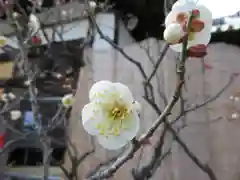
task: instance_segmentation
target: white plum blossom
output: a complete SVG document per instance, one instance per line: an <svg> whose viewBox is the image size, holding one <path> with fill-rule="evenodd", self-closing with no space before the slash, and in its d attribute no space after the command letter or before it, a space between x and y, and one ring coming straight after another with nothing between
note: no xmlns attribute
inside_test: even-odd
<svg viewBox="0 0 240 180"><path fill-rule="evenodd" d="M64 95L61 101L64 107L68 108L71 107L74 101L74 99L73 94L67 94L65 95Z"/></svg>
<svg viewBox="0 0 240 180"><path fill-rule="evenodd" d="M31 32L33 35L37 33L40 29L41 24L39 18L34 14L30 14L29 17L29 21L28 25L31 30Z"/></svg>
<svg viewBox="0 0 240 180"><path fill-rule="evenodd" d="M138 112L136 112L140 110L140 106L134 99L131 92L128 87L120 83L115 83L108 81L103 80L95 83L92 87L89 92L89 97L90 101L82 110L82 123L84 128L89 134L97 137L99 144L103 147L107 149L112 150L118 149L123 147L131 140L136 136L139 130L140 126L140 122Z"/></svg>
<svg viewBox="0 0 240 180"><path fill-rule="evenodd" d="M21 116L22 115L21 111L17 110L13 110L11 111L10 112L10 119L13 120L18 120Z"/></svg>
<svg viewBox="0 0 240 180"><path fill-rule="evenodd" d="M16 96L11 92L7 93L3 93L1 97L1 100L6 103L10 101L12 101L16 99Z"/></svg>
<svg viewBox="0 0 240 180"><path fill-rule="evenodd" d="M209 42L211 37L212 23L212 14L210 10L208 9L203 5L194 3L195 2L184 0L179 0L173 5L172 9L165 19L165 24L166 28L164 33L164 37L166 41L170 44L170 47L174 50L178 52L182 52L182 44L184 36L188 34L188 49L195 46L202 45L206 46ZM189 32L187 32L188 30L188 25L191 15L193 15ZM180 30L180 26L182 27L182 31ZM171 37L171 33L172 35L174 37ZM185 31L185 33L182 32Z"/></svg>

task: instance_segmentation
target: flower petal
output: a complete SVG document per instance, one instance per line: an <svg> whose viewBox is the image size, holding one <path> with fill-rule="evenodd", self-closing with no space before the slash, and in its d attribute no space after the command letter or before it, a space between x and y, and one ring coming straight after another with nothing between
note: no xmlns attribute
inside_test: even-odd
<svg viewBox="0 0 240 180"><path fill-rule="evenodd" d="M179 0L175 2L172 7L172 10L177 10L175 9L181 8L181 9L185 6L187 5L188 8L193 9L196 5L196 3L192 1L186 0Z"/></svg>
<svg viewBox="0 0 240 180"><path fill-rule="evenodd" d="M187 13L179 13L176 18L177 23L181 24L182 23L186 20L188 20L189 14Z"/></svg>
<svg viewBox="0 0 240 180"><path fill-rule="evenodd" d="M204 28L201 32L197 33L195 33L195 37L194 40L189 42L188 47L197 46L195 45L201 44L206 45L210 42L211 36L211 26L207 25L208 26Z"/></svg>
<svg viewBox="0 0 240 180"><path fill-rule="evenodd" d="M117 93L119 93L121 97L120 97L122 101L128 105L131 105L134 100L133 96L130 90L126 85L119 83L113 83L114 86Z"/></svg>
<svg viewBox="0 0 240 180"><path fill-rule="evenodd" d="M167 27L171 24L176 22L176 19L179 13L181 13L181 11L170 11L170 13L166 16L165 21L165 26Z"/></svg>
<svg viewBox="0 0 240 180"><path fill-rule="evenodd" d="M138 115L136 111L133 111L132 117L131 115L130 117L131 119L124 121L127 122L126 128L122 133L121 131L121 136L125 137L125 139L130 140L131 140L135 137L136 137L137 134L140 128L140 120Z"/></svg>
<svg viewBox="0 0 240 180"><path fill-rule="evenodd" d="M177 20L178 15L184 13L189 15L190 18L190 13L188 12L192 10L196 7L195 3L194 6L192 3L188 4L190 3L185 4L187 3L183 4L182 4L172 9L172 11L170 11L170 12L167 16L165 20L165 23L166 27L172 23L175 23Z"/></svg>
<svg viewBox="0 0 240 180"><path fill-rule="evenodd" d="M120 135L118 136L98 136L97 138L99 143L103 148L111 150L116 150L121 148L125 146L128 142L128 140L124 137Z"/></svg>
<svg viewBox="0 0 240 180"><path fill-rule="evenodd" d="M113 83L109 81L105 80L101 80L103 81L99 81L94 84L93 85L91 88L89 92L89 100L92 101L98 100L98 101L105 98L106 97L105 95L109 94L114 91Z"/></svg>
<svg viewBox="0 0 240 180"><path fill-rule="evenodd" d="M213 21L212 14L212 13L206 6L202 5L197 5L197 9L198 9L200 13L199 20L203 21L205 24L211 24L211 26Z"/></svg>
<svg viewBox="0 0 240 180"><path fill-rule="evenodd" d="M173 23L168 26L166 28L164 32L164 39L170 44L176 44L180 42L182 38L185 34L181 25L176 23Z"/></svg>
<svg viewBox="0 0 240 180"><path fill-rule="evenodd" d="M85 105L83 109L82 110L82 123L83 127L89 134L94 135L98 135L100 132L98 128L97 127L100 122L105 119L104 118L103 113L100 107L95 103L90 103L86 105Z"/></svg>

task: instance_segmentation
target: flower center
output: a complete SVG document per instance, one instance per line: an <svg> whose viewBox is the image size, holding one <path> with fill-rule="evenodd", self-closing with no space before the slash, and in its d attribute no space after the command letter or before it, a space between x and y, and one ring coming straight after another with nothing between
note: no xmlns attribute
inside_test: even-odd
<svg viewBox="0 0 240 180"><path fill-rule="evenodd" d="M120 103L116 101L116 102L106 109L107 114L106 114L107 116L105 120L97 125L97 129L99 129L101 135L107 136L111 135L115 136L119 136L122 131L128 127L128 122L130 114L129 108L124 104Z"/></svg>
<svg viewBox="0 0 240 180"><path fill-rule="evenodd" d="M117 103L115 103L115 104L111 110L110 110L109 114L109 118L113 120L117 120L124 119L128 114L128 110L126 106L125 105L121 105Z"/></svg>

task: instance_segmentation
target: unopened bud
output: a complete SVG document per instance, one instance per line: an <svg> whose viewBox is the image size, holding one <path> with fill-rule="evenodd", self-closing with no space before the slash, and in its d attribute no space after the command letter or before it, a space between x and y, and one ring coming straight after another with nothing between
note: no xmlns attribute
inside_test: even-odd
<svg viewBox="0 0 240 180"><path fill-rule="evenodd" d="M176 44L180 42L182 38L185 34L181 25L176 23L172 23L174 24L169 24L171 25L167 26L164 32L164 39L170 44Z"/></svg>

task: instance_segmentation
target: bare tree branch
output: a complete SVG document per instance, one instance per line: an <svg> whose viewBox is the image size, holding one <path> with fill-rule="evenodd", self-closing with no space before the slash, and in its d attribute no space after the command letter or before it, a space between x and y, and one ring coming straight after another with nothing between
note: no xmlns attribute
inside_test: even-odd
<svg viewBox="0 0 240 180"><path fill-rule="evenodd" d="M225 86L221 89L213 96L209 98L204 102L200 104L197 104L185 110L181 113L179 115L173 122L172 120L172 124L176 123L180 118L188 113L205 106L210 103L214 101L224 93L234 81L234 80L239 76L234 74L232 75L231 75L229 80Z"/></svg>
<svg viewBox="0 0 240 180"><path fill-rule="evenodd" d="M158 69L166 54L169 47L169 45L167 44L165 44L162 51L160 56L158 60L157 61L156 65L154 66L153 70L150 74L150 75L147 79L146 83L148 84L154 76L156 73Z"/></svg>
<svg viewBox="0 0 240 180"><path fill-rule="evenodd" d="M143 180L151 178L154 174L154 168L157 164L158 167L161 163L162 158L164 156L162 152L163 151L164 141L167 130L168 129L164 128L160 137L158 141L154 147L154 152L149 163L146 165L145 165L138 169L133 169L132 172L133 176L135 180ZM159 160L160 158L161 160Z"/></svg>

